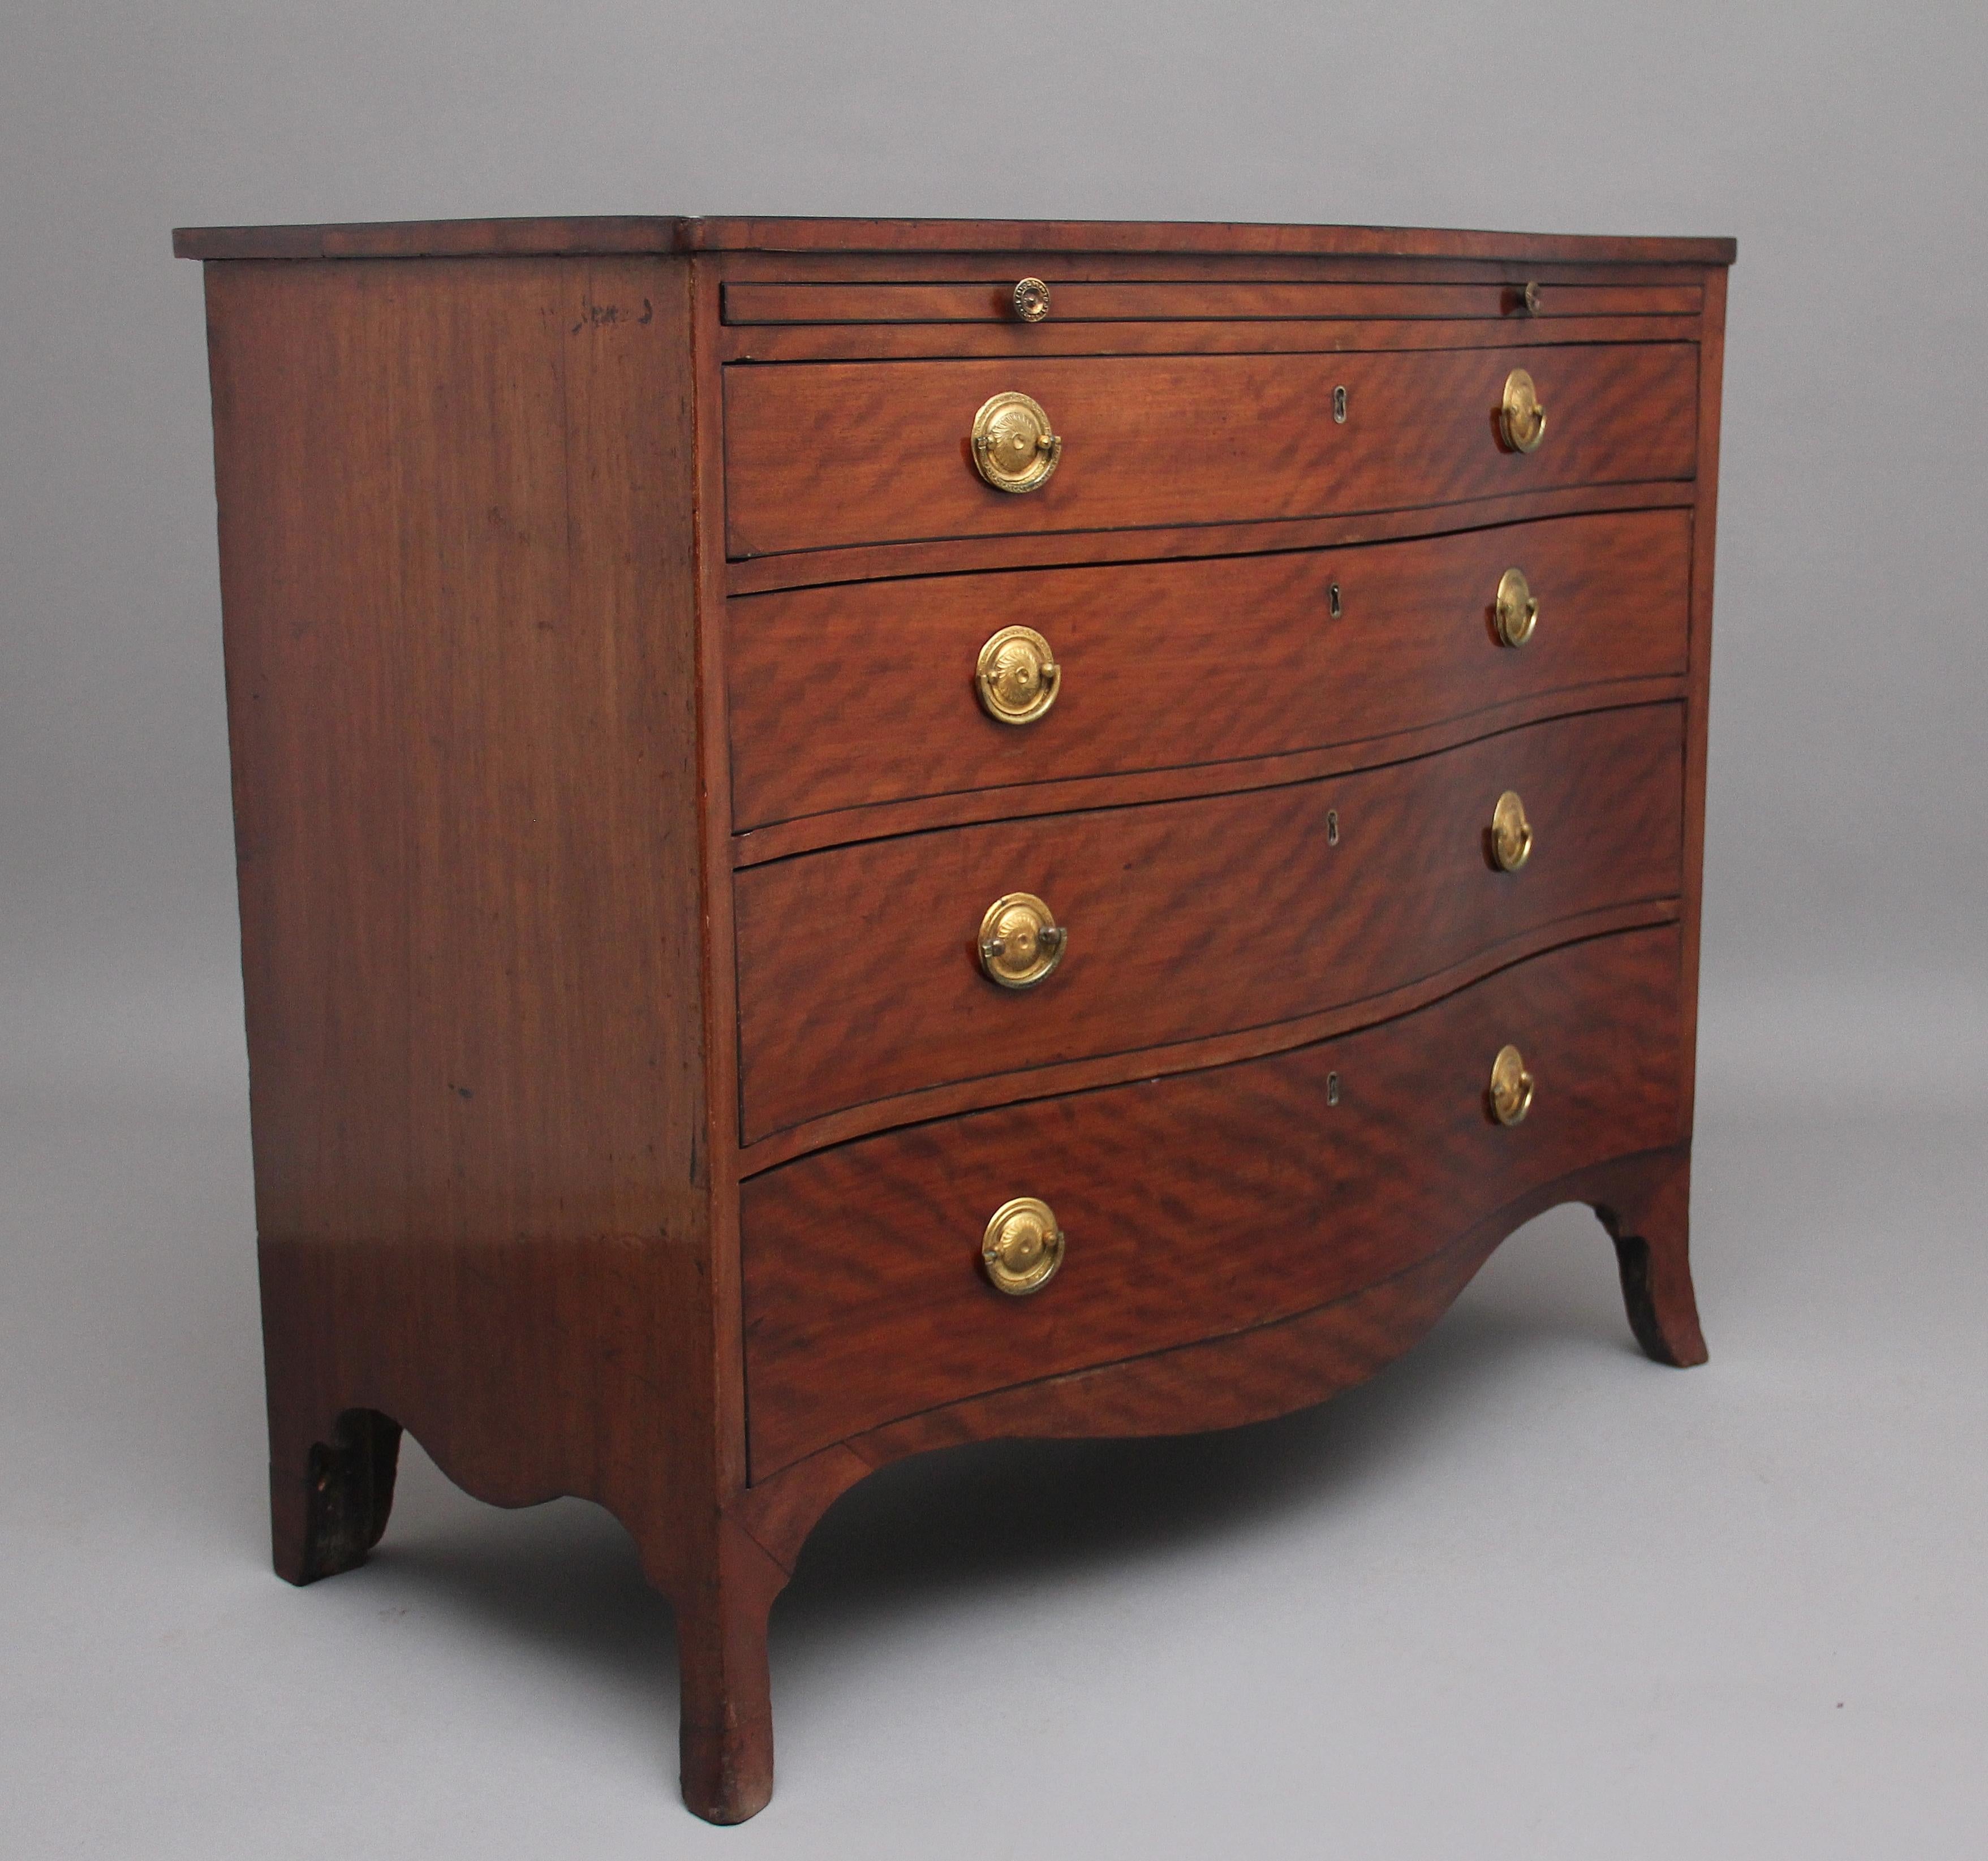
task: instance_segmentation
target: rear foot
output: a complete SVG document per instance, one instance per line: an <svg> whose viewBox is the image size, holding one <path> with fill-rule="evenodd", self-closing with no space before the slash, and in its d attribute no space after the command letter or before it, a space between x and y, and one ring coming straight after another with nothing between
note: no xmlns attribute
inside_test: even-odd
<svg viewBox="0 0 1988 1861"><path fill-rule="evenodd" d="M312 1442L286 1464L273 1457L270 1469L273 1562L278 1574L294 1584L305 1584L357 1566L383 1535L391 1508L401 1430L399 1424L374 1410L353 1408L340 1416L330 1441Z"/></svg>
<svg viewBox="0 0 1988 1861"><path fill-rule="evenodd" d="M1609 1199L1596 1203L1596 1211L1615 1243L1626 1310L1631 1329L1645 1353L1657 1362L1681 1368L1703 1363L1709 1356L1699 1320L1689 1260L1689 1157L1672 1152L1629 1166Z"/></svg>

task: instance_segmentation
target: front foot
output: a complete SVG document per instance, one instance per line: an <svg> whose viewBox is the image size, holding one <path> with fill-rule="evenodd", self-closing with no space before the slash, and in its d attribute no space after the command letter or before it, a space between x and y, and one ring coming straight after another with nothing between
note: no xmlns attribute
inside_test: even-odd
<svg viewBox="0 0 1988 1861"><path fill-rule="evenodd" d="M744 1822L765 1808L773 1792L773 1742L767 1648L768 1612L789 1572L730 1521L720 1521L709 1564L698 1582L675 1600L682 1697L680 1741L681 1793L687 1809L708 1822L729 1825Z"/></svg>
<svg viewBox="0 0 1988 1861"><path fill-rule="evenodd" d="M1706 1363L1709 1356L1700 1327L1689 1260L1689 1154L1688 1150L1635 1160L1606 1199L1596 1201L1596 1211L1615 1244L1628 1319L1639 1345L1653 1360L1679 1368Z"/></svg>
<svg viewBox="0 0 1988 1861"><path fill-rule="evenodd" d="M290 1582L303 1586L360 1564L384 1532L391 1508L401 1431L401 1425L374 1410L353 1408L340 1416L330 1441L311 1442L292 1457L273 1454L270 1468L273 1562L278 1574Z"/></svg>

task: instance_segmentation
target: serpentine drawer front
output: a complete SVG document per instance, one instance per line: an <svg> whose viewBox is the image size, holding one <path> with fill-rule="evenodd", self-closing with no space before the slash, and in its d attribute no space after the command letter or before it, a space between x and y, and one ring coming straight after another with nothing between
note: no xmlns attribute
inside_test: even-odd
<svg viewBox="0 0 1988 1861"><path fill-rule="evenodd" d="M1405 763L1297 785L871 841L742 872L737 889L741 1092L745 1141L846 1107L982 1076L1135 1049L1161 1047L1317 1013L1459 968L1560 926L1577 934L1598 913L1675 900L1679 890L1683 744L1681 708L1664 704L1543 723ZM999 986L976 947L986 908L1010 893L1041 898L1069 940L1054 970L1024 989ZM1501 870L1489 845L1498 801L1516 794L1538 839L1521 870Z"/></svg>
<svg viewBox="0 0 1988 1861"><path fill-rule="evenodd" d="M1702 1359L1686 1245L1726 242L1236 226L627 219L227 229L176 235L205 263L277 1571L301 1584L356 1565L387 1527L404 1427L468 1491L507 1506L580 1494L622 1519L677 1615L684 1798L712 1821L752 1815L773 1789L767 1614L815 1521L847 1486L897 1456L975 1438L1168 1434L1280 1414L1369 1376L1427 1331L1506 1232L1558 1201L1594 1207L1614 1242L1631 1327L1661 1361Z"/></svg>
<svg viewBox="0 0 1988 1861"><path fill-rule="evenodd" d="M1435 505L1571 485L1689 479L1695 468L1697 353L1691 344L1334 354L1053 357L1019 370L1009 361L897 362L729 368L726 380L728 549L741 556L854 544L1016 532L1256 522ZM1035 495L990 500L972 471L961 472L977 410L998 393L1023 391L1046 414L1063 453ZM1551 443L1523 451L1499 429L1501 399L1513 370L1529 372L1548 410Z"/></svg>
<svg viewBox="0 0 1988 1861"><path fill-rule="evenodd" d="M1397 737L1577 703L1572 688L1682 680L1686 665L1692 529L1684 510L1608 512L1336 550L830 585L739 598L727 614L733 822L741 830L898 801L1028 789L1086 778L1293 755L1353 741ZM979 674L990 643L1025 629L1044 645L1016 668L1036 684L1019 704L984 691ZM1516 642L1500 633L1499 592L1515 576L1528 594ZM860 667L845 702L823 702L823 667ZM1054 790L1045 797L1004 793L998 811L1057 806Z"/></svg>

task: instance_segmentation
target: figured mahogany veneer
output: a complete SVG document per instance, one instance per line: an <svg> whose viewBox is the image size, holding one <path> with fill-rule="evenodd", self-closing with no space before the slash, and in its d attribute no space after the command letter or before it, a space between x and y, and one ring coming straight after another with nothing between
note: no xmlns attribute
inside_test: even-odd
<svg viewBox="0 0 1988 1861"><path fill-rule="evenodd" d="M387 1527L404 1428L468 1491L507 1506L579 1493L614 1510L677 1613L684 1799L715 1822L752 1815L773 1788L766 1615L815 1519L852 1482L898 1455L996 1435L1129 1434L1233 1425L1320 1400L1388 1363L1433 1324L1503 1234L1556 1201L1594 1206L1614 1239L1635 1336L1663 1362L1702 1360L1686 1245L1719 404L1728 242L1283 227L634 218L191 231L175 247L205 260L277 1570L304 1583L359 1562ZM980 403L1010 388L1041 400L1066 444L1053 478L1018 498L980 481L966 439ZM1056 708L1021 729L983 717L972 682L981 642L1012 623L1042 629L1065 670ZM1046 897L1071 934L1060 968L1026 994L989 984L974 944L984 907L1021 890ZM1045 1197L1068 1237L1060 1272L1025 1298L994 1291L978 1262L996 1207ZM1529 455L1503 444L1495 410L1515 366L1539 381L1550 430ZM1487 836L1503 790L1520 792L1536 842L1522 870L1496 870ZM1530 643L1496 643L1493 591L1516 566L1541 602ZM1522 1123L1493 1120L1489 1069L1513 1042L1536 1082ZM1047 321L1004 320L1002 293L1031 274L1051 286Z"/></svg>
<svg viewBox="0 0 1988 1861"><path fill-rule="evenodd" d="M1688 478L1694 469L1696 349L1675 343L1333 355L1050 357L1029 366L987 360L731 366L725 371L727 549L738 557L862 543L1005 533L1251 521L1442 503L1570 484L1636 482ZM1056 475L1037 493L992 499L965 465L974 414L992 394L1018 387L1043 405L1065 447ZM1523 455L1500 443L1496 417L1507 373L1522 366L1534 376L1555 426L1552 445ZM1347 389L1347 419L1334 419L1335 390Z"/></svg>
<svg viewBox="0 0 1988 1861"><path fill-rule="evenodd" d="M1179 1042L1294 1018L1383 992L1554 920L1679 893L1683 744L1682 709L1665 704L1575 716L1360 774L1283 787L868 842L741 872L736 883L742 1137L749 1143L788 1124L928 1085ZM997 897L1021 891L1043 897L1070 934L1069 951L1053 975L1026 991L999 989L981 973L975 946L983 911ZM1494 803L1508 788L1522 795L1538 847L1521 872L1499 871L1486 848Z"/></svg>
<svg viewBox="0 0 1988 1861"><path fill-rule="evenodd" d="M1526 1191L1587 1164L1673 1143L1678 1114L1678 935L1666 927L1589 941L1515 966L1431 1008L1357 1034L1259 1060L920 1125L821 1151L751 1180L742 1203L751 1474L757 1481L826 1444L968 1396L1250 1328L1344 1298L1408 1268ZM1053 1297L1004 1298L979 1272L979 1228L1019 1185L1050 1203L1069 1238ZM1485 1080L1499 1047L1520 1037L1539 1087L1526 1122L1506 1130L1486 1110ZM860 1243L852 1247L845 1213L861 1210Z"/></svg>
<svg viewBox="0 0 1988 1861"><path fill-rule="evenodd" d="M1607 512L1365 547L1249 557L842 584L734 600L727 614L732 816L739 829L883 802L1279 755L1471 717L1529 698L1621 681L1680 678L1686 668L1691 532L1688 512ZM995 721L979 704L972 677L981 645L997 627L1019 622L1045 635L1063 671L1053 709L1019 728ZM1522 650L1499 645L1492 612L1499 577L1513 566L1526 573L1545 617ZM823 666L860 667L857 702L823 702Z"/></svg>

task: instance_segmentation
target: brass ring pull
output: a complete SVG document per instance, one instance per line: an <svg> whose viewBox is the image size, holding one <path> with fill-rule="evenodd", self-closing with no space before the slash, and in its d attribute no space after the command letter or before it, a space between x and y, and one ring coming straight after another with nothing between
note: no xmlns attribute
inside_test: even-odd
<svg viewBox="0 0 1988 1861"><path fill-rule="evenodd" d="M1024 626L1010 626L998 630L982 645L977 663L975 680L982 708L996 721L1013 726L1026 725L1041 718L1052 708L1060 692L1061 667L1054 661L1050 644L1042 634Z"/></svg>
<svg viewBox="0 0 1988 1861"><path fill-rule="evenodd" d="M1061 438L1051 431L1048 417L1041 406L1026 394L1009 390L992 396L976 414L972 427L972 451L975 468L985 481L1000 491L1019 494L1033 491L1045 484L1054 472L1060 455Z"/></svg>
<svg viewBox="0 0 1988 1861"><path fill-rule="evenodd" d="M1504 572L1496 591L1494 610L1496 633L1502 645L1514 648L1523 646L1533 635L1539 613L1539 603L1531 593L1526 576L1516 567Z"/></svg>
<svg viewBox="0 0 1988 1861"><path fill-rule="evenodd" d="M1543 439L1547 417L1532 377L1524 368L1512 370L1505 383L1499 414L1500 431L1506 446L1523 454L1536 450Z"/></svg>
<svg viewBox="0 0 1988 1861"><path fill-rule="evenodd" d="M1031 893L1006 894L989 907L982 918L977 948L983 972L998 985L1016 991L1033 988L1045 980L1057 968L1067 949L1068 930L1057 925L1046 903Z"/></svg>
<svg viewBox="0 0 1988 1861"><path fill-rule="evenodd" d="M1033 323L1045 319L1050 309L1050 290L1047 284L1040 278L1031 276L1022 279L1014 285L1012 299L1016 315L1022 320Z"/></svg>
<svg viewBox="0 0 1988 1861"><path fill-rule="evenodd" d="M1516 873L1527 863L1533 847L1533 831L1526 816L1522 800L1516 791L1508 790L1501 794L1495 805L1491 827L1491 845L1497 867L1507 873Z"/></svg>
<svg viewBox="0 0 1988 1861"><path fill-rule="evenodd" d="M1517 1126L1526 1118L1533 1099L1534 1082L1517 1047L1507 1044L1497 1054L1491 1072L1489 1093L1491 1108L1499 1124L1508 1127Z"/></svg>
<svg viewBox="0 0 1988 1861"><path fill-rule="evenodd" d="M997 1210L986 1226L982 1245L982 1258L988 1279L997 1290L1013 1296L1023 1296L1040 1291L1054 1277L1063 1261L1067 1241L1049 1204L1038 1198L1025 1197L1010 1200Z"/></svg>

